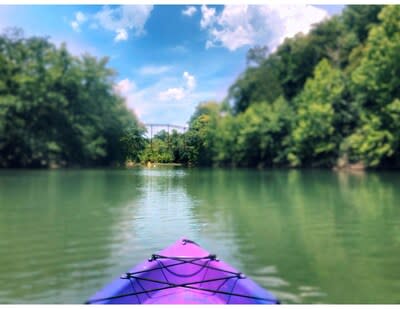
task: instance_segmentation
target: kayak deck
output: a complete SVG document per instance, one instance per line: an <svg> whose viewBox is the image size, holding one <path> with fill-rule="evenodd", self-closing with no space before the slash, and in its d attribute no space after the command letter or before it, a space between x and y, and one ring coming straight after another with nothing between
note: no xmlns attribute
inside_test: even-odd
<svg viewBox="0 0 400 309"><path fill-rule="evenodd" d="M253 303L268 304L276 304L280 302L271 293L262 288L253 281L222 261L218 260L216 256L211 254L192 241L182 238L171 246L163 250L158 254L153 254L149 260L142 263L112 282L94 295L87 303L100 304L220 304L249 304Z"/></svg>

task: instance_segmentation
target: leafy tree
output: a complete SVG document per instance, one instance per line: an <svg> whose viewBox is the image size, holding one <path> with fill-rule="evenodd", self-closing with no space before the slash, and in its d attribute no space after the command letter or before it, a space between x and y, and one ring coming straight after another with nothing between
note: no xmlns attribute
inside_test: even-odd
<svg viewBox="0 0 400 309"><path fill-rule="evenodd" d="M266 59L268 52L268 47L266 46L258 46L258 45L251 48L249 49L246 56L246 61L248 66L253 65L257 66L261 65L264 60Z"/></svg>
<svg viewBox="0 0 400 309"><path fill-rule="evenodd" d="M221 111L221 105L212 101L210 102L204 102L199 104L189 123L189 129L185 136L187 144L188 160L190 164L204 166L208 166L212 165L214 155L215 135L217 124Z"/></svg>
<svg viewBox="0 0 400 309"><path fill-rule="evenodd" d="M171 137L171 143L174 161L174 162L181 163L187 165L189 162L189 156L187 138L187 134L185 133L179 133L175 130L173 130Z"/></svg>
<svg viewBox="0 0 400 309"><path fill-rule="evenodd" d="M140 158L142 163L152 162L161 163L169 163L173 162L173 155L169 146L167 142L162 140L163 139L156 138L151 141L151 143L148 142L145 148L140 154Z"/></svg>
<svg viewBox="0 0 400 309"><path fill-rule="evenodd" d="M345 140L342 147L349 152L349 159L353 162L362 162L371 167L375 167L382 163L383 159L393 156L396 150L398 151L400 142L399 136L400 132L400 127L399 123L400 117L400 100L397 99L388 105L385 111L387 113L386 117L391 123L390 127L384 124L382 115L378 115L371 113L363 113L361 117L362 125L351 135ZM392 127L394 130L390 130Z"/></svg>
<svg viewBox="0 0 400 309"><path fill-rule="evenodd" d="M263 61L256 67L249 67L236 81L229 89L229 92L226 101L231 103L233 106L233 112L236 114L243 112L253 103L263 101L272 102L282 94L282 89L278 77L279 72L278 69L279 62L278 58L274 56L270 56L267 60ZM257 59L257 63L261 61L258 57Z"/></svg>
<svg viewBox="0 0 400 309"><path fill-rule="evenodd" d="M368 166L386 166L400 165L400 66L400 43L399 6L348 6L341 15L331 17L313 26L308 35L300 34L286 40L271 54L265 47L255 46L249 50L246 57L247 67L230 88L226 99L220 105L215 102L202 103L198 106L190 121L189 131L174 138L173 159L195 165L251 166L255 167L283 165L300 166L333 166L340 157L347 157L353 162L363 161ZM182 139L185 146L182 152Z"/></svg>
<svg viewBox="0 0 400 309"><path fill-rule="evenodd" d="M302 165L332 165L337 156L339 143L333 123L334 119L334 105L336 101L340 100L344 89L344 83L340 70L332 68L327 60L322 60L315 69L314 77L306 82L304 89L296 99L297 111L292 133L292 152L287 156L293 166Z"/></svg>
<svg viewBox="0 0 400 309"><path fill-rule="evenodd" d="M363 42L367 39L369 30L373 25L378 23L378 15L384 6L382 5L348 5L343 11L342 15L343 23L347 30L356 34L359 43Z"/></svg>
<svg viewBox="0 0 400 309"><path fill-rule="evenodd" d="M280 60L279 73L279 79L285 98L290 100L300 92L307 78L311 76L315 66L320 60L318 56L314 45L311 44L311 40L309 36L306 36L301 33L290 39L286 39L278 48L276 53Z"/></svg>
<svg viewBox="0 0 400 309"><path fill-rule="evenodd" d="M24 38L22 30L12 29L0 36L0 166L11 167L25 167L86 165L107 165L125 161L124 146L121 140L126 128L139 126L137 119L126 107L122 98L113 91L115 71L107 67L107 58L98 59L89 55L85 55L79 58L70 55L64 44L58 49L45 38L36 37Z"/></svg>
<svg viewBox="0 0 400 309"><path fill-rule="evenodd" d="M140 126L131 126L125 130L125 134L121 138L121 142L123 143L125 150L125 157L135 162L140 161L140 153L145 149L146 145L145 138L144 139L145 128Z"/></svg>
<svg viewBox="0 0 400 309"><path fill-rule="evenodd" d="M236 117L231 114L227 113L227 114L222 115L220 119L217 124L217 128L215 134L215 142L213 162L217 165L224 166L237 166L241 160L238 157L238 145L237 140L240 127L239 122Z"/></svg>
<svg viewBox="0 0 400 309"><path fill-rule="evenodd" d="M386 159L399 156L400 131L398 123L400 90L400 6L386 6L379 14L380 23L371 28L362 54L362 58L359 65L352 74L353 88L354 95L364 109L360 128L349 137L346 144L350 149L353 158L363 161L370 166L376 166Z"/></svg>
<svg viewBox="0 0 400 309"><path fill-rule="evenodd" d="M237 117L239 127L236 147L237 151L236 157L239 161L235 164L242 166L270 166L282 163L282 154L285 150L285 144L289 131L289 125L290 109L286 102L282 97L271 104L265 102L254 104L247 109L246 112Z"/></svg>

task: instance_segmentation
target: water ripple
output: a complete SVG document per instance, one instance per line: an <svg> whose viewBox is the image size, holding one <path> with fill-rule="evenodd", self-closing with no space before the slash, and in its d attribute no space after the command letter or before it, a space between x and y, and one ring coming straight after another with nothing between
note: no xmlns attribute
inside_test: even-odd
<svg viewBox="0 0 400 309"><path fill-rule="evenodd" d="M284 303L394 303L398 301L400 256L400 196L397 189L400 185L398 173L371 175L360 180L326 171L297 171L209 170L156 168L152 169L49 171L0 171L0 303L83 303L89 296L108 282L147 257L183 236L191 238L275 294Z"/></svg>

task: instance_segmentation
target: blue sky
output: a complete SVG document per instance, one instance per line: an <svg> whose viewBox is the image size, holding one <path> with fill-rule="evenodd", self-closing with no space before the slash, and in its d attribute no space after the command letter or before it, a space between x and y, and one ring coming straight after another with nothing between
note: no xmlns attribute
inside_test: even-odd
<svg viewBox="0 0 400 309"><path fill-rule="evenodd" d="M271 51L286 37L290 37L299 32L308 32L312 24L339 13L345 5L284 5L270 4L256 6L246 5L217 6L213 5L121 5L36 5L0 6L0 29L15 26L23 28L26 35L48 36L56 45L66 41L68 49L76 56L86 52L98 57L109 56L109 65L118 72L115 82L115 90L125 97L127 106L134 111L143 123L168 123L180 125L186 124L198 103L208 100L222 100L226 95L228 89L245 67L245 58L247 50L254 45L267 45Z"/></svg>

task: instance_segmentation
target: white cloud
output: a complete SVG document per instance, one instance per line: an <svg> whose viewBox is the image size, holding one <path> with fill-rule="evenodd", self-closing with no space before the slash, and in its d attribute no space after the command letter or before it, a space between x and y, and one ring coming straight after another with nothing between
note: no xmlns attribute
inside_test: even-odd
<svg viewBox="0 0 400 309"><path fill-rule="evenodd" d="M206 49L208 49L215 46L212 41L208 40L206 42L205 48L206 46Z"/></svg>
<svg viewBox="0 0 400 309"><path fill-rule="evenodd" d="M183 74L184 84L182 87L178 87L170 88L165 91L160 92L159 94L159 98L161 101L176 100L181 100L184 98L193 91L196 86L196 80L194 76L185 71Z"/></svg>
<svg viewBox="0 0 400 309"><path fill-rule="evenodd" d="M244 46L259 44L262 45L268 45L271 50L275 48L287 37L292 37L299 32L308 33L313 24L321 21L329 16L325 10L309 5L289 5L271 4L269 5L226 5L220 14L216 14L215 9L203 5L201 8L202 18L200 23L201 29L207 29L210 38L206 42L206 48L218 46L222 46L232 51Z"/></svg>
<svg viewBox="0 0 400 309"><path fill-rule="evenodd" d="M184 88L169 88L168 90L164 91L159 94L159 98L161 101L174 100L182 100L185 96L185 92Z"/></svg>
<svg viewBox="0 0 400 309"><path fill-rule="evenodd" d="M87 17L85 14L79 11L75 13L75 18L70 24L73 30L77 32L80 32L80 26L87 21L88 18Z"/></svg>
<svg viewBox="0 0 400 309"><path fill-rule="evenodd" d="M157 79L157 82L141 89L131 79L124 79L115 85L114 89L122 95L125 99L127 107L135 112L143 123L162 123L164 122L173 124L184 125L193 113L198 102L211 99L215 99L216 94L212 91L206 92L189 91L188 89L192 75L183 73L183 77L177 78L167 76ZM175 87L181 83L181 86Z"/></svg>
<svg viewBox="0 0 400 309"><path fill-rule="evenodd" d="M76 21L80 23L82 23L86 21L87 19L87 17L82 12L78 11L76 14Z"/></svg>
<svg viewBox="0 0 400 309"><path fill-rule="evenodd" d="M134 81L127 78L122 80L121 80L116 84L114 86L114 91L120 95L125 98L125 103L128 108L132 110L136 113L138 117L141 117L144 113L145 108L147 103L138 89Z"/></svg>
<svg viewBox="0 0 400 309"><path fill-rule="evenodd" d="M205 5L202 5L201 8L202 17L200 22L201 28L205 29L205 28L214 23L215 19L215 15L216 11L215 8L209 8Z"/></svg>
<svg viewBox="0 0 400 309"><path fill-rule="evenodd" d="M73 55L78 57L85 53L88 53L94 56L98 57L102 57L107 56L104 54L94 46L90 45L85 41L84 40L80 40L75 36L71 36L67 35L59 36L56 35L51 38L51 42L53 42L58 48L60 47L62 43L66 43L66 46L69 52Z"/></svg>
<svg viewBox="0 0 400 309"><path fill-rule="evenodd" d="M126 30L122 28L116 30L117 34L114 39L116 42L120 41L124 41L128 39L128 34Z"/></svg>
<svg viewBox="0 0 400 309"><path fill-rule="evenodd" d="M185 71L183 74L183 76L185 80L187 89L189 90L193 90L195 88L196 84L196 80L194 76L189 74L189 73Z"/></svg>
<svg viewBox="0 0 400 309"><path fill-rule="evenodd" d="M149 65L147 66L141 67L139 70L139 74L144 75L159 75L164 73L170 70L172 68L169 66L157 66Z"/></svg>
<svg viewBox="0 0 400 309"><path fill-rule="evenodd" d="M182 11L182 14L190 17L194 15L195 14L197 10L196 7L192 6L188 6L185 10Z"/></svg>
<svg viewBox="0 0 400 309"><path fill-rule="evenodd" d="M78 22L74 20L74 22L73 20L70 24L74 31L79 32L80 30L79 24Z"/></svg>
<svg viewBox="0 0 400 309"><path fill-rule="evenodd" d="M150 16L153 6L151 5L123 5L113 8L106 6L102 7L102 9L93 15L86 15L79 11L75 13L75 18L70 23L70 25L74 31L79 32L81 31L81 25L90 20L89 28L95 30L101 28L111 31L115 33L114 39L116 42L128 40L130 31L136 36L139 36L145 33L144 26Z"/></svg>
<svg viewBox="0 0 400 309"><path fill-rule="evenodd" d="M116 34L115 40L119 41L128 39L128 30L133 30L135 36L139 36L145 33L144 26L150 16L153 6L151 5L123 5L115 8L111 8L107 6L103 7L101 11L97 12L94 17L94 18L98 23L101 27L107 30L114 31Z"/></svg>
<svg viewBox="0 0 400 309"><path fill-rule="evenodd" d="M115 85L114 86L115 91L123 95L126 95L136 89L136 86L134 82L128 79L123 79Z"/></svg>

